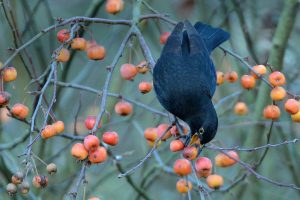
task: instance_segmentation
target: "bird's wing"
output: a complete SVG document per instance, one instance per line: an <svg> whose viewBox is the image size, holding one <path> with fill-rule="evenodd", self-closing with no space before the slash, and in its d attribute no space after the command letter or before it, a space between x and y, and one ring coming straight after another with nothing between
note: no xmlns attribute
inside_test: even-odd
<svg viewBox="0 0 300 200"><path fill-rule="evenodd" d="M187 21L184 22L187 34L188 40L192 49L190 51L190 55L192 58L191 60L195 66L199 63L198 65L201 66L201 72L206 78L205 80L209 83L210 97L212 97L213 96L216 89L216 71L213 63L211 59L210 58L210 46L206 46L208 45L208 40L204 40L207 38L203 38L195 28Z"/></svg>

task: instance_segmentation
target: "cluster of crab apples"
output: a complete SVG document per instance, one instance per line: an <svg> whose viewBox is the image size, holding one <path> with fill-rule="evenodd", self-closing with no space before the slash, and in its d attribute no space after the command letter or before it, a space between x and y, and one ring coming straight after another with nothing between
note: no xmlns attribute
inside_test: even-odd
<svg viewBox="0 0 300 200"><path fill-rule="evenodd" d="M243 75L240 80L241 84L244 89L250 90L255 88L257 80L260 78L264 78L271 86L270 97L273 102L277 102L282 101L286 99L284 106L285 111L291 115L292 121L296 122L300 122L300 103L298 99L293 95L287 92L282 86L286 84L286 80L285 76L282 72L278 71L272 71L266 78L267 72L267 68L263 65L257 65L252 67L253 71L249 74ZM279 106L274 103L274 104L266 106L263 111L263 115L265 119L277 120L280 117L281 113ZM235 71L231 71L224 74L223 72L217 70L217 84L220 85L227 81L230 83L234 83L239 79L238 75ZM248 113L248 109L246 103L242 102L237 102L234 108L234 112L238 115L244 115ZM291 98L286 98L289 96Z"/></svg>
<svg viewBox="0 0 300 200"><path fill-rule="evenodd" d="M172 137L173 139L170 143L170 150L173 152L181 152L183 157L183 158L176 160L173 166L174 173L180 176L187 176L193 172L193 166L197 174L198 178L205 178L208 186L213 189L217 189L223 185L223 177L220 175L212 173L213 166L212 162L209 158L205 157L198 157L199 151L199 141L194 144L190 146L185 146L183 142L180 138L180 132L174 124L168 131L169 125L164 123L154 127L146 128L144 132L144 136L150 146L153 146L157 139L162 139L157 144L157 146L166 141ZM233 151L227 151L229 152L220 153L216 155L215 160L215 165L218 167L229 167L235 164L239 159L237 152ZM186 193L192 189L192 182L188 181L184 178L178 180L176 187L179 193ZM183 134L188 134L188 128L183 125L182 130ZM192 162L195 162L194 167L192 163Z"/></svg>
<svg viewBox="0 0 300 200"><path fill-rule="evenodd" d="M7 184L6 189L8 194L11 196L18 192L18 190L19 190L21 194L28 194L29 191L31 186L29 182L27 180L27 172L25 175L22 171L18 171L14 173L11 178L11 183ZM39 174L37 174L33 177L32 181L32 185L36 188L45 188L48 184L48 176ZM57 166L53 163L48 164L44 163L42 163L46 165L46 171L47 171L49 175L54 175L57 171Z"/></svg>
<svg viewBox="0 0 300 200"><path fill-rule="evenodd" d="M208 186L212 189L218 189L223 185L224 181L222 176L215 173L213 173L213 163L209 158L205 157L197 157L198 152L196 148L191 147L185 147L183 150L183 158L176 160L173 166L173 170L177 175L182 176L186 176L192 173L194 168L196 174L198 178L205 178ZM216 166L226 168L234 165L239 161L239 157L236 151L229 151L227 152L217 154L214 161ZM182 178L177 182L176 187L179 193L185 193L192 189L192 182ZM194 165L191 161L195 160ZM192 154L194 156L189 156ZM193 150L189 149L193 148Z"/></svg>

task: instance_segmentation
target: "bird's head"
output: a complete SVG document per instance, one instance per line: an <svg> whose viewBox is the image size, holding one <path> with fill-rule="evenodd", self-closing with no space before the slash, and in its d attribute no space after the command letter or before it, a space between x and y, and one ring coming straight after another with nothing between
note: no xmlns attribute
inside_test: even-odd
<svg viewBox="0 0 300 200"><path fill-rule="evenodd" d="M205 144L211 141L215 136L217 131L218 125L218 118L215 110L211 102L211 106L206 107L209 110L200 113L199 115L195 116L194 116L187 121L190 127L191 135L192 136L196 134L199 138L201 144Z"/></svg>

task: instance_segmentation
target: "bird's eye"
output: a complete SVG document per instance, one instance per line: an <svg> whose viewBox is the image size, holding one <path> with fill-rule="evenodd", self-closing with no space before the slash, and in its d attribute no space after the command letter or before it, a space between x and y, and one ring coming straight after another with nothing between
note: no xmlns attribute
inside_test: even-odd
<svg viewBox="0 0 300 200"><path fill-rule="evenodd" d="M202 126L199 130L200 135L202 135L204 132L204 128Z"/></svg>

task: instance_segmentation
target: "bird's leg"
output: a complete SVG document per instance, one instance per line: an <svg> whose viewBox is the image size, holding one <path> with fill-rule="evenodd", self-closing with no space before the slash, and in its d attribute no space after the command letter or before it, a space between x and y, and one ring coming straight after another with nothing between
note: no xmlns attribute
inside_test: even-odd
<svg viewBox="0 0 300 200"><path fill-rule="evenodd" d="M176 126L180 134L180 135L184 135L184 132L181 125L178 120L178 119L174 114L175 122Z"/></svg>
<svg viewBox="0 0 300 200"><path fill-rule="evenodd" d="M192 135L190 131L186 136L185 134L186 139L184 145L185 147L190 145L191 137L191 136Z"/></svg>

